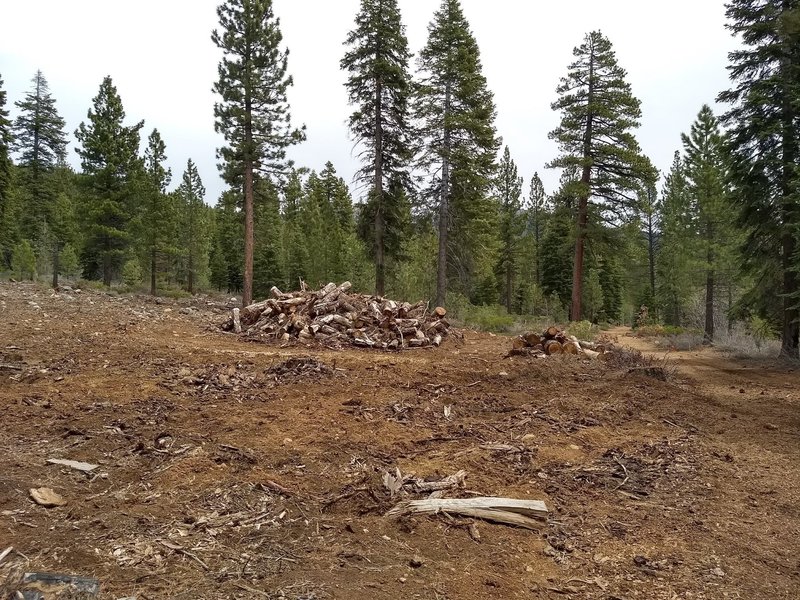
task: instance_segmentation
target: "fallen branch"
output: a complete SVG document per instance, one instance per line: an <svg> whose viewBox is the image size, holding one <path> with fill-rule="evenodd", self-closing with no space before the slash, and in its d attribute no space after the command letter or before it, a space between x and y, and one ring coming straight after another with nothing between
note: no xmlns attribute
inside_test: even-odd
<svg viewBox="0 0 800 600"><path fill-rule="evenodd" d="M390 510L385 516L399 516L411 513L428 514L449 513L478 518L499 523L537 530L541 527L541 523L538 519L547 519L548 511L543 501L520 500L511 498L487 497L477 497L468 499L454 499L432 498L402 502Z"/></svg>

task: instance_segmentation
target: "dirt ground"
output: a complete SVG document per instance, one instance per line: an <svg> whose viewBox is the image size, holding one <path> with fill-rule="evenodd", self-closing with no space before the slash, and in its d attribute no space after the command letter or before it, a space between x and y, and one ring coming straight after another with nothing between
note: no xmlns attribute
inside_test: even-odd
<svg viewBox="0 0 800 600"><path fill-rule="evenodd" d="M797 365L734 361L713 351L671 353L666 383L581 358L502 358L511 345L506 337L466 331L463 340L450 338L439 348L390 353L365 350L334 350L249 343L211 327L227 308L208 300L166 301L82 291L57 294L31 285L2 283L0 287L0 362L23 368L0 370L0 550L14 546L0 566L0 581L15 569L93 576L102 582L100 598L191 599L525 598L530 599L795 599L800 597L800 372ZM545 500L552 516L537 532L444 515L391 518L384 515L397 501L382 484L383 473L397 470L433 480L467 470L466 486L455 496L492 495ZM67 501L63 507L45 508L31 501L29 488L50 487ZM99 464L90 474L46 462L53 457ZM618 341L649 352L653 347L618 330ZM312 357L325 364L303 369L298 357Z"/></svg>

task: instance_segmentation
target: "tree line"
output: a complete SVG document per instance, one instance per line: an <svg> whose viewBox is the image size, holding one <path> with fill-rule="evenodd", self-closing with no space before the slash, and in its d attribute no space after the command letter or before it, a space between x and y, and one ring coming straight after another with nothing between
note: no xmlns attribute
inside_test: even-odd
<svg viewBox="0 0 800 600"><path fill-rule="evenodd" d="M241 291L245 305L271 288L350 278L359 288L406 297L427 297L438 303L499 304L509 312L598 321L627 321L643 306L650 318L674 325L700 324L709 343L727 326L756 319L780 332L784 354L798 356L800 205L798 199L798 138L800 123L800 0L732 0L726 4L728 27L743 45L729 55L730 88L718 94L727 111L717 115L707 103L682 135L676 132L677 152L667 173L659 173L637 143L642 110L609 39L598 30L585 34L557 87L553 107L561 121L550 134L559 151L545 167L561 170L559 186L548 195L535 172L526 184L495 126L497 108L483 72L479 47L458 0L443 0L429 25L427 43L413 56L397 0L362 0L340 62L352 111L347 122L361 166L350 188L330 162L315 171L287 160L287 149L305 140L305 127L293 124L286 94L293 82L277 16L270 0L228 0L218 7L219 26L210 37L222 53L216 82L215 127L226 142L218 151L220 173L229 187L210 208L200 176L191 159L175 188L166 161L167 145L153 129L139 154L144 121L129 123L111 77L106 77L75 137L81 169L75 173L66 162L68 138L44 76L38 71L12 119L0 79L0 268L24 276L63 274L136 286L146 281L152 294L168 289Z"/></svg>

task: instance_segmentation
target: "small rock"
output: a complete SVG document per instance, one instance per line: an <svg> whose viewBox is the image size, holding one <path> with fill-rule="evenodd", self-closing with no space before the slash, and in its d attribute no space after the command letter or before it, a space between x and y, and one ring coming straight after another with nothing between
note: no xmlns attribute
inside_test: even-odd
<svg viewBox="0 0 800 600"><path fill-rule="evenodd" d="M499 374L499 376L504 377L508 377L508 373L504 371L501 371Z"/></svg>
<svg viewBox="0 0 800 600"><path fill-rule="evenodd" d="M65 499L50 488L43 487L37 489L32 487L29 491L30 495L34 502L47 508L58 507L68 504Z"/></svg>
<svg viewBox="0 0 800 600"><path fill-rule="evenodd" d="M400 577L399 580L400 583L406 583L407 579L406 577Z"/></svg>
<svg viewBox="0 0 800 600"><path fill-rule="evenodd" d="M778 430L778 426L774 424L770 423L769 423L765 425L766 429L771 430Z"/></svg>
<svg viewBox="0 0 800 600"><path fill-rule="evenodd" d="M726 573L720 568L719 567L715 567L715 568L711 570L711 574L715 576L720 578L725 577Z"/></svg>
<svg viewBox="0 0 800 600"><path fill-rule="evenodd" d="M416 555L409 561L409 565L413 568L419 568L423 566L424 564L424 560L420 557Z"/></svg>

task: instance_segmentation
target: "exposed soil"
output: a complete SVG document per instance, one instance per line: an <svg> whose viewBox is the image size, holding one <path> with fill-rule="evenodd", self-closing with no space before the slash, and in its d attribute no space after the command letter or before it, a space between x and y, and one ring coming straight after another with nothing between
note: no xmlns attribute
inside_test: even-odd
<svg viewBox="0 0 800 600"><path fill-rule="evenodd" d="M201 300L174 303L88 292L59 294L22 284L0 284L0 363L20 366L0 371L0 546L14 549L0 566L0 582L13 568L97 577L103 599L327 598L594 598L603 599L800 598L800 367L736 361L710 350L670 354L666 382L604 363L572 357L502 359L510 347L510 338L470 332L437 348L396 353L254 344L212 328L226 307ZM383 514L397 502L381 482L384 472L397 469L426 479L467 471L466 486L453 495L492 495L545 500L552 514L538 532L450 516L387 518ZM67 504L47 509L32 502L28 489L51 487ZM90 474L46 462L49 457L99 464ZM614 330L620 342L648 352L655 347Z"/></svg>

